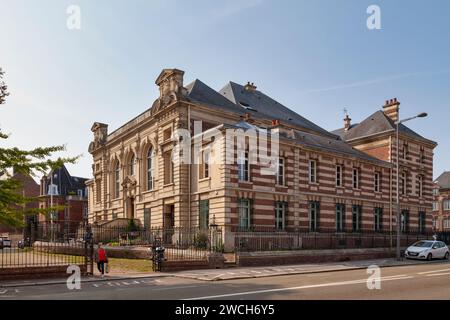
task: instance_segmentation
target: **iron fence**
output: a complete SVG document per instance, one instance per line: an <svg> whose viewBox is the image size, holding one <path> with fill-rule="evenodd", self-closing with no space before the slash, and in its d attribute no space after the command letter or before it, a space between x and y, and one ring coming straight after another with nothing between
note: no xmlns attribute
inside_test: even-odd
<svg viewBox="0 0 450 320"><path fill-rule="evenodd" d="M100 243L112 246L152 246L157 243L167 248L180 249L195 249L209 251L223 251L222 232L219 228L204 230L197 228L185 228L181 227L167 228L157 228L159 227L144 229L146 228L131 230L126 227L106 227L92 225L91 230L94 243Z"/></svg>
<svg viewBox="0 0 450 320"><path fill-rule="evenodd" d="M0 269L13 268L47 267L77 265L86 265L86 253L87 248L85 243L81 242L66 243L46 242L37 241L32 244L21 247L14 244L10 247L5 247L0 250Z"/></svg>
<svg viewBox="0 0 450 320"><path fill-rule="evenodd" d="M396 247L396 232L384 231L362 230L355 232L339 232L322 229L314 232L299 230L275 230L272 228L261 228L258 230L235 230L234 235L236 252L295 250L341 249L360 248L381 248ZM444 237L442 234L430 232L419 232L415 230L409 230L409 232L402 233L400 239L400 246L405 247L419 240L432 239L435 237L440 240L450 240L450 236ZM448 244L450 242L444 241Z"/></svg>

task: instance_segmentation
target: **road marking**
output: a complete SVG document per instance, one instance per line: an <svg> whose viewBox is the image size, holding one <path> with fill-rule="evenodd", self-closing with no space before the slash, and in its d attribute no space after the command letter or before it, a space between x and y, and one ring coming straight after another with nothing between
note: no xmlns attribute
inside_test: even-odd
<svg viewBox="0 0 450 320"><path fill-rule="evenodd" d="M428 277L437 276L450 275L450 272L446 273L441 273L429 274L425 275Z"/></svg>
<svg viewBox="0 0 450 320"><path fill-rule="evenodd" d="M420 275L421 275L440 272L446 271L450 271L450 269L446 268L448 269L433 270L433 271L422 272L416 273Z"/></svg>
<svg viewBox="0 0 450 320"><path fill-rule="evenodd" d="M197 285L191 285L187 286L181 286L165 288L156 288L152 290L154 291L171 290L176 289L193 288L197 288L199 286Z"/></svg>
<svg viewBox="0 0 450 320"><path fill-rule="evenodd" d="M211 278L211 280L214 280L221 277L225 275L226 274L221 274L217 275Z"/></svg>
<svg viewBox="0 0 450 320"><path fill-rule="evenodd" d="M247 295L276 292L289 291L317 288L323 287L348 285L357 284L367 283L367 279L363 279L359 280L354 280L341 282L325 283L326 284L309 285L294 287L283 288L275 289L269 289L252 291L233 293L227 294L198 297L183 299L184 300L200 300L220 298L238 296ZM382 281L387 281L402 280L414 278L413 276L390 276L392 277L377 278Z"/></svg>

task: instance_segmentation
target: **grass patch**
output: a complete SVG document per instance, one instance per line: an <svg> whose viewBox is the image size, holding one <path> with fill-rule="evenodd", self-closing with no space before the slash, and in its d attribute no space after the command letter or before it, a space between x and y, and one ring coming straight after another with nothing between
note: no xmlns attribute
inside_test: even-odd
<svg viewBox="0 0 450 320"><path fill-rule="evenodd" d="M112 258L108 258L109 262L110 272L115 273L121 272L126 273L143 273L152 272L152 261L148 260L140 259L128 259Z"/></svg>

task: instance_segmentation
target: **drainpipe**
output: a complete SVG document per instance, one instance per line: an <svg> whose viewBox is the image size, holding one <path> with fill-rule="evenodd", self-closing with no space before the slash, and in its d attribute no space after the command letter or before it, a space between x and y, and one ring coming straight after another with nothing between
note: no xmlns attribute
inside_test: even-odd
<svg viewBox="0 0 450 320"><path fill-rule="evenodd" d="M190 144L189 148L190 148L189 152L190 156L190 162L188 166L188 213L188 225L189 231L191 228L191 171L192 155L191 153L192 149ZM188 127L189 133L191 133L191 129L190 110L190 105L188 105Z"/></svg>

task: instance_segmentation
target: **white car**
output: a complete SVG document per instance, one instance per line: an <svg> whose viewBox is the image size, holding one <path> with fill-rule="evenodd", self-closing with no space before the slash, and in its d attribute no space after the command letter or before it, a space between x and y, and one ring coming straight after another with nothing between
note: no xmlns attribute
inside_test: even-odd
<svg viewBox="0 0 450 320"><path fill-rule="evenodd" d="M6 237L0 237L0 249L7 248L5 247L11 248L11 240Z"/></svg>
<svg viewBox="0 0 450 320"><path fill-rule="evenodd" d="M407 259L422 259L431 260L435 258L448 259L450 254L447 246L444 242L440 241L430 240L421 240L408 247L404 254Z"/></svg>

